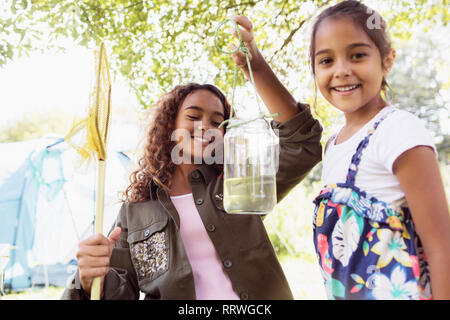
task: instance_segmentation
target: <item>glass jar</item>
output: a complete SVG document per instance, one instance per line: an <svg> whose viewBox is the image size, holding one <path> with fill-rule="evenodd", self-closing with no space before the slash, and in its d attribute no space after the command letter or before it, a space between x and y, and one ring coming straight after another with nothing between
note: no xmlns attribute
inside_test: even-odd
<svg viewBox="0 0 450 320"><path fill-rule="evenodd" d="M231 214L265 214L271 211L277 202L276 189L276 173L278 169L279 139L272 129L268 121L261 119L250 121L250 122L233 118L230 122L224 137L224 192L223 204L226 211Z"/></svg>

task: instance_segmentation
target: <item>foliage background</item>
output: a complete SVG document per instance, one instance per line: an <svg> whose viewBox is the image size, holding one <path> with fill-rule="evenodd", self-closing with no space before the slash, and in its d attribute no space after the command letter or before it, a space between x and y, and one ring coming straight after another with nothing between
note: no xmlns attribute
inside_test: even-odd
<svg viewBox="0 0 450 320"><path fill-rule="evenodd" d="M38 51L65 50L58 46L58 39L65 38L93 50L101 40L107 45L112 72L125 78L135 94L142 110L149 108L159 95L177 84L192 81L214 83L231 95L233 63L229 56L218 53L213 46L215 28L222 20L235 14L245 14L253 21L256 40L264 56L285 85L298 100L309 103L325 128L323 142L343 123L342 116L319 96L315 92L308 63L309 35L314 16L325 7L340 2L329 0L231 0L227 1L211 0L144 0L2 0L0 7L0 69L10 62ZM415 0L411 1L393 0L368 0L362 2L379 11L388 22L394 47L397 51L397 59L388 81L393 91L389 98L399 107L412 112L424 120L435 139L446 190L449 195L450 135L449 107L450 103L450 43L448 39L450 14L447 0ZM320 188L321 169L319 164L311 172L308 177L287 196L265 220L273 244L288 275L296 298L323 298L312 241L311 218L313 197ZM47 132L66 133L72 121L70 115L54 112L43 115L37 112L0 128L0 142L18 141L38 137ZM238 97L253 96L241 74L238 80ZM230 41L225 29L221 35L224 45ZM127 117L127 106L119 106L123 117Z"/></svg>

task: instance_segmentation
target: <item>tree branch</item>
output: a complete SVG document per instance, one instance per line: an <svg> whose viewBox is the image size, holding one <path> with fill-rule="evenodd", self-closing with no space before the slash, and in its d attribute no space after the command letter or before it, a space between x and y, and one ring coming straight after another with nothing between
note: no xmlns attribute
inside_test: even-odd
<svg viewBox="0 0 450 320"><path fill-rule="evenodd" d="M298 26L296 27L298 28L293 29L288 36L284 41L281 47L276 50L269 60L269 63L271 63L274 57L287 45L291 42L292 39L295 34L303 25L306 21L307 20L302 20Z"/></svg>
<svg viewBox="0 0 450 320"><path fill-rule="evenodd" d="M298 28L293 29L285 40L280 48L276 50L269 60L269 63L271 63L274 57L287 46L292 39L295 34L303 25L307 20L311 19L314 15L312 15L306 19L302 20L297 27ZM316 9L319 9L328 4L331 0L327 0L320 6ZM298 9L299 8L296 8L292 10L290 11L292 12Z"/></svg>
<svg viewBox="0 0 450 320"><path fill-rule="evenodd" d="M245 6L255 6L257 2L260 2L261 0L257 1L250 1L242 3L237 4L229 5L223 8L224 9L228 10L231 9L238 7Z"/></svg>

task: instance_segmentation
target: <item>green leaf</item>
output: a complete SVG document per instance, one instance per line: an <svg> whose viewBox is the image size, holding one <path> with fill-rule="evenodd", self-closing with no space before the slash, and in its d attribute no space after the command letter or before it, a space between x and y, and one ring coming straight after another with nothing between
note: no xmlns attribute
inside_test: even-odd
<svg viewBox="0 0 450 320"><path fill-rule="evenodd" d="M337 297L341 297L341 298L345 296L345 287L339 280L332 278L331 280L332 292L333 296Z"/></svg>
<svg viewBox="0 0 450 320"><path fill-rule="evenodd" d="M367 255L369 251L369 245L367 241L364 241L363 244L363 251L365 256L367 256Z"/></svg>

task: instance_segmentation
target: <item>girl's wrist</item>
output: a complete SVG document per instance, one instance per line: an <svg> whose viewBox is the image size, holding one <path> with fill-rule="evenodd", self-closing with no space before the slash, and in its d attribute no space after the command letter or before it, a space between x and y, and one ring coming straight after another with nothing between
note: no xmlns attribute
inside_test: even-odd
<svg viewBox="0 0 450 320"><path fill-rule="evenodd" d="M249 51L252 57L251 62L252 71L255 72L257 72L263 67L265 60L255 42L253 40L252 43L250 45Z"/></svg>
<svg viewBox="0 0 450 320"><path fill-rule="evenodd" d="M267 64L264 59L264 58L255 44L252 49L248 49L251 56L250 62L251 64L251 69L254 76L262 70L264 70L264 65ZM245 66L239 66L244 74L246 79L251 82L250 72L247 64L243 65Z"/></svg>

